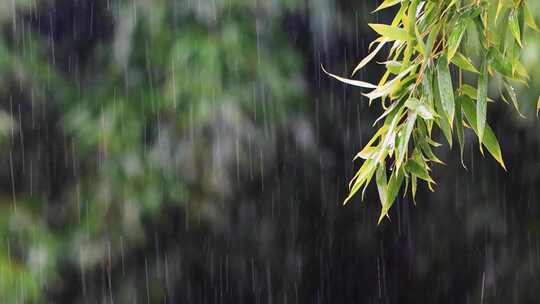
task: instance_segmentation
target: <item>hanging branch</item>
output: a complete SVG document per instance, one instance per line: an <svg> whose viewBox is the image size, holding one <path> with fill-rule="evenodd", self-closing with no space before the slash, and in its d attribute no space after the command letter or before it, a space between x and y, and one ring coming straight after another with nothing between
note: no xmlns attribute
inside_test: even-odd
<svg viewBox="0 0 540 304"><path fill-rule="evenodd" d="M438 127L451 147L453 143L453 134L457 135L463 164L464 128L471 128L478 135L480 151L484 154L484 147L500 165L506 170L499 143L492 129L487 122L488 91L489 80L498 74L502 80L502 99L508 103L508 98L519 113L517 97L512 84L516 82L527 83L530 77L520 60L524 31L528 28L539 30L525 0L440 0L436 1L404 0L386 0L374 11L378 11L395 6L400 6L391 24L368 24L379 36L370 46L376 48L353 70L353 75L368 64L385 46L389 46L385 67L386 71L377 85L341 77L325 72L340 81L371 91L364 94L372 102L379 99L384 111L375 123L382 121L382 125L364 148L354 157L365 160L349 184L350 192L344 203L348 202L362 189L362 198L367 187L375 176L382 208L379 223L388 213L402 187L407 191L409 186L414 201L419 180L425 183L432 192L435 183L430 174L432 163L441 163L431 148L441 146L433 138L433 130ZM470 74L471 84L464 83L463 77L465 73ZM451 77L451 68L460 76L457 81Z"/></svg>

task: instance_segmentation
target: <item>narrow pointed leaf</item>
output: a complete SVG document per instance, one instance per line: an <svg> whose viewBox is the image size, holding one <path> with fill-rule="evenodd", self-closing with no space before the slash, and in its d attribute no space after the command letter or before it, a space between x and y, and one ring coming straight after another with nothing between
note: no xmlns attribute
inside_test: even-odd
<svg viewBox="0 0 540 304"><path fill-rule="evenodd" d="M475 73L479 73L479 71L477 70L469 59L459 52L458 51L452 59L451 62L460 68L467 71Z"/></svg>
<svg viewBox="0 0 540 304"><path fill-rule="evenodd" d="M386 167L383 161L379 166L377 170L376 177L376 181L380 200L381 204L383 207L386 205L387 197L388 186L387 179Z"/></svg>
<svg viewBox="0 0 540 304"><path fill-rule="evenodd" d="M456 99L456 132L458 139L460 150L461 161L464 167L465 167L463 158L464 154L464 132L463 125L462 108L461 101L463 97L461 95L460 97Z"/></svg>
<svg viewBox="0 0 540 304"><path fill-rule="evenodd" d="M388 41L386 39L382 39L384 40L380 43L378 45L374 51L372 52L361 61L355 68L352 73L353 76L361 69L370 62L371 62L374 57L375 57Z"/></svg>
<svg viewBox="0 0 540 304"><path fill-rule="evenodd" d="M537 103L537 118L539 116L540 110L540 98L539 96Z"/></svg>
<svg viewBox="0 0 540 304"><path fill-rule="evenodd" d="M405 170L408 172L413 174L422 179L428 182L433 182L426 167L422 165L417 161L416 160L411 158L407 162L405 166Z"/></svg>
<svg viewBox="0 0 540 304"><path fill-rule="evenodd" d="M514 8L510 13L508 21L509 23L508 25L511 33L520 46L522 45L521 40L521 35L520 24L518 16L518 11Z"/></svg>
<svg viewBox="0 0 540 304"><path fill-rule="evenodd" d="M488 78L487 65L485 62L482 67L482 70L478 80L478 98L476 107L477 119L477 127L479 140L481 149L485 130L487 109L487 94Z"/></svg>
<svg viewBox="0 0 540 304"><path fill-rule="evenodd" d="M489 125L486 124L485 129L484 140L483 144L494 158L503 167L504 171L506 168L499 143L495 135ZM472 100L465 96L462 100L462 108L466 118L469 124L474 131L474 132L478 134L477 125L477 116L476 109Z"/></svg>
<svg viewBox="0 0 540 304"><path fill-rule="evenodd" d="M396 26L387 25L383 24L369 24L370 27L376 32L383 37L388 39L389 40L400 40L404 41L409 39L409 35L407 31L402 28L400 28Z"/></svg>
<svg viewBox="0 0 540 304"><path fill-rule="evenodd" d="M447 42L448 48L448 52L447 57L448 63L450 62L456 53L460 45L466 29L466 25L469 19L463 18L461 19L460 19L452 30Z"/></svg>
<svg viewBox="0 0 540 304"><path fill-rule="evenodd" d="M524 12L525 23L531 28L537 32L540 32L540 28L538 26L532 13L531 12L529 6L528 8L528 3L525 3Z"/></svg>
<svg viewBox="0 0 540 304"><path fill-rule="evenodd" d="M404 176L402 171L401 170L397 171L393 171L388 184L387 199L382 209L379 219L378 223L380 224L382 220L385 216L388 216L388 212L394 203L397 197L398 193L403 181Z"/></svg>
<svg viewBox="0 0 540 304"><path fill-rule="evenodd" d="M377 12L384 9L394 6L402 2L404 0L385 0L381 5L376 8L373 12Z"/></svg>
<svg viewBox="0 0 540 304"><path fill-rule="evenodd" d="M322 65L321 66L322 70L328 75L340 81L341 82L351 85L363 88L371 89L375 89L378 87L374 85L366 82L344 78L330 73L326 71Z"/></svg>
<svg viewBox="0 0 540 304"><path fill-rule="evenodd" d="M437 69L437 79L439 90L440 97L443 109L447 119L450 126L452 125L454 118L455 109L454 100L454 95L452 82L448 64L447 65L447 61L444 57L438 62Z"/></svg>

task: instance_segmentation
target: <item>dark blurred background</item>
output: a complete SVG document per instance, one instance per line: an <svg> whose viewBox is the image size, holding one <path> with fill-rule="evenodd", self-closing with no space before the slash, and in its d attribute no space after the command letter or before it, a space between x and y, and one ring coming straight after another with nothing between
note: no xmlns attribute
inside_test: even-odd
<svg viewBox="0 0 540 304"><path fill-rule="evenodd" d="M322 74L320 64L337 74L348 75L376 37L366 26L367 22L387 22L393 12L370 14L377 1L315 0L0 0L0 303L538 303L540 284L540 125L534 114L540 89L540 34L530 34L523 58L532 76L530 87L520 88L521 107L527 118L523 119L501 101L491 105L489 118L500 140L509 172L504 172L490 157L482 158L474 135L469 131L464 170L457 151L442 147L438 152L447 165L434 168L438 185L434 194L421 187L415 205L410 197L400 198L389 220L377 226L379 205L375 187L370 187L363 202L358 198L342 207L349 179L360 164L350 160L374 132L373 122L382 109L375 103L370 107L358 90L344 86ZM382 72L373 64L358 77L375 82ZM493 82L490 95L497 100L497 82ZM540 11L540 3L529 1L535 12Z"/></svg>

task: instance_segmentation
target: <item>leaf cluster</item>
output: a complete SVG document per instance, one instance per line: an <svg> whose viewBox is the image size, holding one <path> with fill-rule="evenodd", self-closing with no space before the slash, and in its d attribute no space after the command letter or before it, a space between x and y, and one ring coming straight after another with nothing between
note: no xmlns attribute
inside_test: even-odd
<svg viewBox="0 0 540 304"><path fill-rule="evenodd" d="M362 196L371 180L375 178L382 207L379 222L387 215L403 186L415 198L418 182L424 182L432 192L435 182L431 176L431 166L435 163L442 163L432 150L442 145L434 139L435 130L439 129L451 148L455 136L460 147L462 163L465 141L464 128L472 129L478 138L480 150L483 155L485 149L506 170L499 142L487 120L487 106L493 101L488 96L489 81L495 78L501 80L500 95L502 100L520 110L513 84L528 82L529 76L520 59L524 33L528 29L540 31L525 0L385 0L375 11L399 6L391 24L368 24L380 36L370 44L371 53L360 62L353 71L353 76L375 58L381 51L386 51L385 72L377 84L342 77L328 73L339 81L371 91L364 94L371 102L379 100L384 111L374 123L381 125L373 137L355 157L365 161L350 182L346 204L362 189Z"/></svg>

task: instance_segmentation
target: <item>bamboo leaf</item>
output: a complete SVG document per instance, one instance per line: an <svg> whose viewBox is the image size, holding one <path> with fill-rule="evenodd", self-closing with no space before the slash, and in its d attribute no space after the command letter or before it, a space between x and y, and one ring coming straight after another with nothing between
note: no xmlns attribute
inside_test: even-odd
<svg viewBox="0 0 540 304"><path fill-rule="evenodd" d="M536 32L540 32L540 29L536 23L534 17L531 12L527 2L524 5L524 13L525 23Z"/></svg>
<svg viewBox="0 0 540 304"><path fill-rule="evenodd" d="M465 18L460 18L453 29L449 37L447 42L448 46L448 53L447 58L449 64L450 62L456 53L460 45L466 29L466 25L469 19Z"/></svg>
<svg viewBox="0 0 540 304"><path fill-rule="evenodd" d="M433 120L436 114L434 112L427 104L416 98L409 98L405 104L405 106L419 115L424 119L427 120Z"/></svg>
<svg viewBox="0 0 540 304"><path fill-rule="evenodd" d="M539 96L537 103L537 108L536 106L537 110L537 118L539 116L540 110L540 98Z"/></svg>
<svg viewBox="0 0 540 304"><path fill-rule="evenodd" d="M377 163L373 160L366 160L361 167L353 179L354 183L349 193L348 197L344 200L343 205L347 204L373 174L375 171Z"/></svg>
<svg viewBox="0 0 540 304"><path fill-rule="evenodd" d="M321 66L322 70L328 75L340 81L341 82L351 85L363 88L371 89L375 89L378 87L374 85L366 82L344 78L330 73L326 71L322 65Z"/></svg>
<svg viewBox="0 0 540 304"><path fill-rule="evenodd" d="M462 54L459 52L457 52L452 59L451 62L463 70L469 71L475 73L479 73L479 72L474 66L470 60L470 59L466 57Z"/></svg>
<svg viewBox="0 0 540 304"><path fill-rule="evenodd" d="M500 146L498 141L490 126L486 124L483 144L494 158L503 168L506 172L506 167L503 158ZM466 117L469 124L476 134L478 134L477 125L477 116L476 109L471 99L465 96L462 100L462 107Z"/></svg>
<svg viewBox="0 0 540 304"><path fill-rule="evenodd" d="M393 171L388 184L387 199L383 206L382 205L382 210L378 222L379 225L383 218L388 215L389 210L393 205L403 181L404 176L402 170L396 171Z"/></svg>
<svg viewBox="0 0 540 304"><path fill-rule="evenodd" d="M488 79L487 64L483 62L482 71L478 80L478 98L476 107L477 117L477 126L480 148L482 147L483 141L486 122L487 106L487 95Z"/></svg>
<svg viewBox="0 0 540 304"><path fill-rule="evenodd" d="M377 12L384 9L394 6L402 2L402 0L385 0L381 5L376 8L373 12Z"/></svg>
<svg viewBox="0 0 540 304"><path fill-rule="evenodd" d="M406 171L415 175L419 178L431 183L433 183L433 181L429 174L427 168L414 159L412 158L407 161L407 162L405 166Z"/></svg>
<svg viewBox="0 0 540 304"><path fill-rule="evenodd" d="M456 99L456 133L457 135L460 148L460 152L461 160L463 167L465 167L464 162L464 132L463 125L462 108L461 101L463 97L461 95L460 97Z"/></svg>
<svg viewBox="0 0 540 304"><path fill-rule="evenodd" d="M518 12L515 8L510 12L509 19L509 23L508 25L511 33L520 46L522 46L521 39L521 35L520 24L518 16Z"/></svg>
<svg viewBox="0 0 540 304"><path fill-rule="evenodd" d="M504 83L504 87L510 98L514 107L518 113L521 117L525 117L521 112L519 108L518 100L517 99L517 95L514 88L505 81Z"/></svg>
<svg viewBox="0 0 540 304"><path fill-rule="evenodd" d="M406 127L404 131L404 135L402 140L398 146L398 156L396 160L396 167L399 171L404 158L407 151L407 147L409 143L410 138L412 134L413 129L416 122L417 116L418 115L416 111L412 111L409 115L407 121Z"/></svg>
<svg viewBox="0 0 540 304"><path fill-rule="evenodd" d="M437 67L437 76L439 91L440 96L443 109L447 119L450 126L453 124L455 110L454 99L453 87L448 64L447 63L447 59L443 56L439 61Z"/></svg>
<svg viewBox="0 0 540 304"><path fill-rule="evenodd" d="M379 166L377 170L376 177L376 181L380 200L381 204L384 208L388 199L388 193L387 195L388 189L387 177L386 168L384 162L379 165Z"/></svg>
<svg viewBox="0 0 540 304"><path fill-rule="evenodd" d="M401 28L394 26L383 24L368 24L373 30L383 37L389 40L389 41L396 40L400 40L405 41L409 39L409 35L407 31L402 28Z"/></svg>
<svg viewBox="0 0 540 304"><path fill-rule="evenodd" d="M381 41L373 52L372 52L361 61L355 68L352 73L353 77L354 76L356 72L357 72L370 62L378 53L384 46L388 41L389 40L383 39L383 41Z"/></svg>

